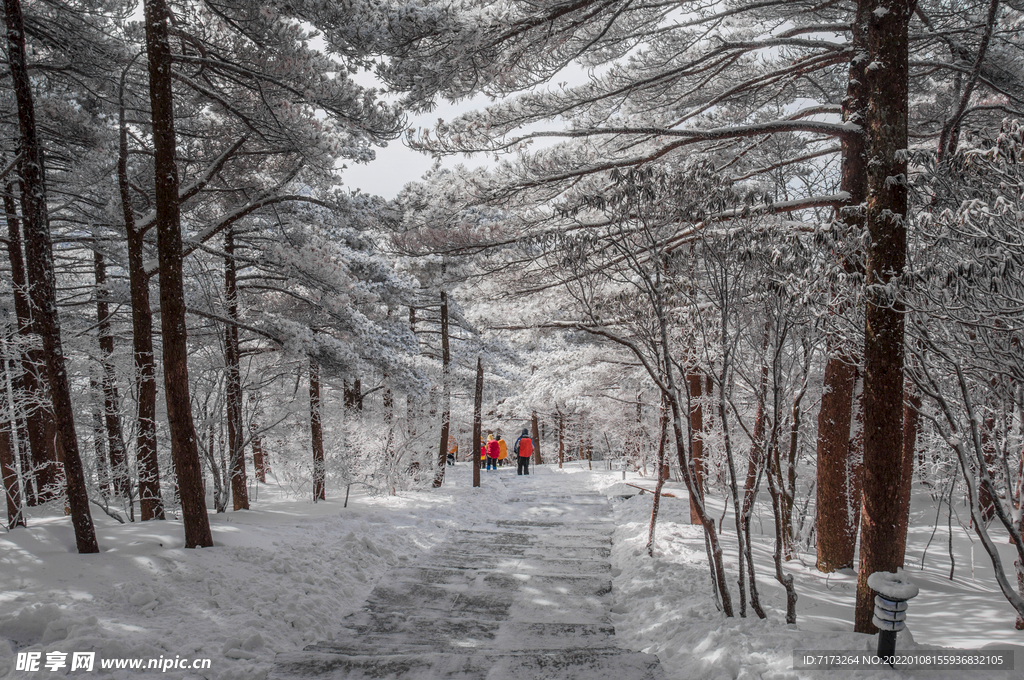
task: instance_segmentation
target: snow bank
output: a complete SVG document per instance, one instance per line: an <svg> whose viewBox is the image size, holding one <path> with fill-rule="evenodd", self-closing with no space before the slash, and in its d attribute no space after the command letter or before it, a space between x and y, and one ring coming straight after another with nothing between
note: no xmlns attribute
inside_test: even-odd
<svg viewBox="0 0 1024 680"><path fill-rule="evenodd" d="M331 638L345 615L359 607L381 576L394 566L411 564L484 505L481 490L462 491L458 505L452 498L458 483L444 493L412 493L402 497L374 498L353 495L346 509L340 500L314 504L290 499L265 487L254 510L210 515L215 548L184 550L181 520L120 525L101 515L95 516L101 554L77 555L69 519L62 516L31 517L29 528L0 535L0 677L51 677L67 671L13 672L17 652L64 652L97 652L96 660L120 658L211 660L209 671L95 671L90 677L138 678L142 677L258 680L267 676L277 652L298 650L310 643Z"/></svg>
<svg viewBox="0 0 1024 680"><path fill-rule="evenodd" d="M685 490L678 484L671 489L677 498L662 501L653 559L645 554L652 500L647 494L618 501L610 483L604 486L615 504L617 525L612 552L615 597L613 620L621 644L660 656L668 680L822 680L896 680L937 679L1018 680L1024 667L1024 646L1016 646L1016 671L856 670L794 670L793 650L857 651L875 654L878 637L851 632L857 574L819 575L796 560L786 565L796 578L799 596L796 625L785 624L785 594L775 580L771 558L773 531L765 522L767 536L755 531L754 551L761 602L769 617L760 621L748 606L748 618L723 618L710 597L710 578L701 527L689 525L689 504ZM969 637L963 642L951 639L942 623L920 609L915 617L915 600L910 607L907 630L898 633L897 651L941 649L940 645L924 643L939 636L948 647L977 648L976 639L987 636L993 648L1014 648L1004 640L1017 639L1011 614L988 618L988 629L963 629ZM739 610L735 556L735 532L730 532L731 513L725 520L723 541L734 609ZM990 607L998 610L1001 596L991 582L985 590ZM898 581L894 575L885 585L900 584L902 596L913 586L904 573ZM960 613L948 609L942 619L955 623ZM813 566L813 557L805 556L805 561Z"/></svg>

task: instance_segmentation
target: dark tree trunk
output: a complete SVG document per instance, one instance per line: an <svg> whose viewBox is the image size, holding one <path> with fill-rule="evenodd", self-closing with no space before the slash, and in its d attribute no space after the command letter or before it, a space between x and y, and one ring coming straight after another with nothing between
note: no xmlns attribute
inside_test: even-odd
<svg viewBox="0 0 1024 680"><path fill-rule="evenodd" d="M753 503L762 471L766 461L765 422L766 421L765 404L767 393L769 367L766 358L770 337L770 327L766 321L763 337L761 372L757 395L757 404L753 429L750 453L748 460L748 470L744 485L744 489L742 509L743 513L743 527L749 538L749 522Z"/></svg>
<svg viewBox="0 0 1024 680"><path fill-rule="evenodd" d="M480 451L482 439L482 401L484 381L484 375L481 357L478 354L478 359L476 373L473 424L473 445L471 448L471 454L473 462L473 487L479 487L481 482L480 477Z"/></svg>
<svg viewBox="0 0 1024 680"><path fill-rule="evenodd" d="M309 368L310 425L311 431L311 439L313 458L313 466L314 502L325 499L325 458L323 444L323 436L321 420L321 405L319 371L319 367L315 360L310 357Z"/></svg>
<svg viewBox="0 0 1024 680"><path fill-rule="evenodd" d="M343 382L343 404L346 411L357 409L358 394L357 388L346 379Z"/></svg>
<svg viewBox="0 0 1024 680"><path fill-rule="evenodd" d="M387 469L392 471L397 467L397 463L395 459L395 447L394 443L395 439L394 424L394 395L390 386L386 386L384 390L383 398L384 422L386 433L385 449L384 453ZM392 494L396 493L392 484L391 489ZM384 379L387 380L387 374Z"/></svg>
<svg viewBox="0 0 1024 680"><path fill-rule="evenodd" d="M2 476L5 493L8 518L7 526L9 530L19 526L26 526L22 505L22 497L19 484L16 464L11 443L12 428L10 423L1 423L0 428L0 472Z"/></svg>
<svg viewBox="0 0 1024 680"><path fill-rule="evenodd" d="M849 445L856 362L851 353L832 333L826 338L826 361L822 399L818 417L816 506L817 568L824 572L853 567L858 519L847 510L852 506L859 512L859 499L851 498L851 489L856 483L849 478L851 449ZM848 204L840 210L839 219L845 225L848 238L858 239L863 228L867 181L866 138L862 135L846 135L842 140L841 190L850 194ZM865 70L868 63L865 28L867 4L859 1L853 26L852 41L854 52L849 65L846 96L843 102L843 121L861 125L865 122L867 101ZM837 305L829 311L835 317L842 315L847 306ZM852 270L855 264L847 261L846 270Z"/></svg>
<svg viewBox="0 0 1024 680"><path fill-rule="evenodd" d="M702 385L701 375L695 372L687 374L686 379L689 387L691 407L689 417L692 440L691 444L694 485L695 489L700 496L699 500L703 501L705 469L704 471L703 436ZM690 524L703 524L697 509L697 499L690 497Z"/></svg>
<svg viewBox="0 0 1024 680"><path fill-rule="evenodd" d="M155 360L149 286L149 278L145 271L144 233L136 228L128 174L128 138L123 99L124 79L122 75L121 92L122 100L119 110L119 136L118 184L127 239L128 265L131 299L133 334L133 354L136 376L137 411L136 416L136 452L140 505L140 516L142 521L165 518L160 485L160 477L156 443L156 395Z"/></svg>
<svg viewBox="0 0 1024 680"><path fill-rule="evenodd" d="M101 354L102 375L101 379L104 407L104 420L108 441L111 477L114 493L123 498L132 498L131 484L120 416L120 403L113 360L114 342L107 299L108 295L106 287L106 269L103 255L97 250L94 254L94 273L95 277L99 343Z"/></svg>
<svg viewBox="0 0 1024 680"><path fill-rule="evenodd" d="M410 438L416 434L416 397L411 393L407 393L406 406L406 413L407 431ZM409 322L413 337L416 337L416 325L417 321L416 308L410 306L409 311Z"/></svg>
<svg viewBox="0 0 1024 680"><path fill-rule="evenodd" d="M156 426L155 421L157 392L153 343L152 316L149 291L149 278L145 271L144 234L136 226L132 207L127 165L128 151L127 128L123 104L120 110L120 144L118 170L118 183L127 238L128 266L132 308L133 346L137 401L136 424L136 451L141 521L165 518L156 445Z"/></svg>
<svg viewBox="0 0 1024 680"><path fill-rule="evenodd" d="M441 291L440 318L442 353L442 393L441 416L441 431L437 462L433 483L434 488L440 487L443 483L446 469L447 450L450 431L451 405L450 370L450 353L448 303L447 292Z"/></svg>
<svg viewBox="0 0 1024 680"><path fill-rule="evenodd" d="M95 458L95 466L99 493L105 498L109 497L111 490L111 482L109 468L109 463L107 459L107 433L100 405L95 404L92 412L93 420L92 426L93 434L93 443ZM90 391L95 395L101 392L96 380L93 377L90 381Z"/></svg>
<svg viewBox="0 0 1024 680"><path fill-rule="evenodd" d="M691 445L691 462L694 437L689 418L693 412L692 396L687 390L687 420L683 421L684 405L680 404L674 377L669 362L667 374L668 391L667 396L672 412L672 425L679 466L691 500L691 508L695 508L704 531L709 568L715 594L719 598L722 611L728 617L734 616L731 597L725 572L724 556L714 520L706 511L703 494L696 485L696 480L684 449L684 441ZM662 341L663 347L667 348L668 341L663 324ZM686 421L688 433L684 436L682 427Z"/></svg>
<svg viewBox="0 0 1024 680"><path fill-rule="evenodd" d="M242 391L240 371L240 352L238 326L238 297L237 290L234 235L233 228L229 226L225 233L225 298L229 322L225 326L226 402L230 478L234 511L249 509L246 468L243 443L244 433L242 414Z"/></svg>
<svg viewBox="0 0 1024 680"><path fill-rule="evenodd" d="M632 431L629 436L630 440L627 444L624 453L624 470L631 462L639 469L644 447L643 441L646 435L643 425L642 417L642 392L638 389L636 393L634 426Z"/></svg>
<svg viewBox="0 0 1024 680"><path fill-rule="evenodd" d="M260 434L260 410L256 391L250 391L249 399L251 410L251 417L249 428L252 445L254 471L259 482L266 483L266 474L269 469L269 464L266 453L263 448L262 441Z"/></svg>
<svg viewBox="0 0 1024 680"><path fill-rule="evenodd" d="M62 452L67 489L67 501L72 517L78 550L81 554L99 552L89 507L84 475L74 424L69 382L64 361L56 302L56 284L46 202L42 153L36 129L30 79L28 73L22 12L19 0L4 0L8 42L8 58L17 105L21 139L21 162L23 215L25 223L25 256L28 266L27 277L34 324L42 338L53 410Z"/></svg>
<svg viewBox="0 0 1024 680"><path fill-rule="evenodd" d="M849 445L856 369L847 357L835 357L831 355L825 366L824 391L818 417L817 460L817 511L816 524L817 546L817 568L824 573L853 567L856 532L849 513L851 486L848 477L850 449Z"/></svg>
<svg viewBox="0 0 1024 680"><path fill-rule="evenodd" d="M903 305L898 296L888 293L888 286L903 273L906 255L908 68L908 28L914 4L913 0L862 0L866 3L867 41L872 68L866 69L868 158L867 228L870 238L867 255L864 369L864 472L860 551L855 630L864 633L876 633L872 618L873 594L867 583L868 576L877 571L894 572L902 562L897 539L900 487L902 483L902 445L904 330Z"/></svg>
<svg viewBox="0 0 1024 680"><path fill-rule="evenodd" d="M917 438L918 422L921 399L912 382L908 379L905 386L905 401L903 411L903 433L901 466L902 470L899 502L898 527L898 543L897 548L901 556L905 556L906 543L909 524L909 515ZM905 560L901 558L901 567Z"/></svg>
<svg viewBox="0 0 1024 680"><path fill-rule="evenodd" d="M565 450L565 446L564 442L565 438L565 416L559 409L558 414L558 459L559 469L563 469Z"/></svg>
<svg viewBox="0 0 1024 680"><path fill-rule="evenodd" d="M46 368L42 351L35 341L36 330L33 325L27 278L22 250L21 230L14 198L14 183L7 183L3 199L8 231L7 249L10 261L13 293L18 332L26 349L22 353L22 371L15 384L18 401L24 414L24 422L30 456L31 466L26 468L27 477L32 481L33 493L29 494L27 499L30 506L51 500L58 481L58 464L54 442L46 433L52 433L52 413L46 396L45 381Z"/></svg>
<svg viewBox="0 0 1024 680"><path fill-rule="evenodd" d="M191 408L187 353L186 305L184 300L178 175L175 159L176 144L174 123L170 41L167 23L171 15L164 0L147 0L144 4L155 164L156 223L159 257L160 297L165 394L175 471L185 530L185 547L213 546L202 483L202 475Z"/></svg>
<svg viewBox="0 0 1024 680"><path fill-rule="evenodd" d="M531 432L534 450L534 465L540 465L543 463L540 447L539 422L536 411L532 411Z"/></svg>
<svg viewBox="0 0 1024 680"><path fill-rule="evenodd" d="M855 543L859 531L862 512L864 473L864 378L859 367L855 374L855 381L851 420L851 430L848 444L849 450L847 476L849 487L849 525L852 536L851 544Z"/></svg>

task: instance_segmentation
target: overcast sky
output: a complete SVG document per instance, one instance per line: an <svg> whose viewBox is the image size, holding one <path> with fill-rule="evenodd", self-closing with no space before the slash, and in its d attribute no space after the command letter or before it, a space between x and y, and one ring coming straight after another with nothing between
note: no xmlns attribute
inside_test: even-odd
<svg viewBox="0 0 1024 680"><path fill-rule="evenodd" d="M407 183L420 179L434 164L433 157L408 148L403 141L404 137L393 141L385 148L376 148L376 161L366 165L349 163L342 175L345 187L361 189L365 193L376 194L388 199L394 198ZM486 106L488 100L485 96L454 104L442 101L431 112L409 117L406 128L433 128L439 118L449 121L462 113ZM460 155L456 157L445 157L442 161L443 167L452 167L461 163L469 167L476 167L487 162L486 156L467 158Z"/></svg>

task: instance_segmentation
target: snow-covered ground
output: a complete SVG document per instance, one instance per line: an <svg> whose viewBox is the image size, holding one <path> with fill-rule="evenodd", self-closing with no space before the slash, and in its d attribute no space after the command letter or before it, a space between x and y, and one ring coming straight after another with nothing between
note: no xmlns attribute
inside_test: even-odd
<svg viewBox="0 0 1024 680"><path fill-rule="evenodd" d="M346 509L340 499L315 504L289 498L272 486L263 487L255 510L211 515L216 548L184 551L181 521L121 525L100 514L95 517L102 552L97 555L77 556L70 521L62 516L31 516L30 527L0 536L0 677L57 677L67 673L73 652L96 652L96 670L81 677L255 679L267 676L277 652L295 651L312 642L331 638L343 617L360 606L379 579L392 567L414 565L420 555L444 541L450 530L489 516L500 516L505 484L484 472L482 489L471 488L469 464L458 464L443 488L387 497L352 496ZM613 497L617 526L613 547L615 625L622 644L659 655L669 680L735 678L866 678L931 677L1020 678L1022 673L966 672L898 674L892 671L793 671L793 649L874 650L874 639L850 632L855 582L853 574L817 575L810 555L788 564L800 591L797 626L784 625L782 591L772 579L770 537L754 538L762 598L770 611L768 620L721 618L709 597L706 560L701 533L689 524L685 491L663 501L655 558L644 553L651 497L646 494L622 500L621 472L580 470L575 464L560 472L546 465L540 470L555 492L599 489ZM998 593L989 567L978 553L972 578L968 538L955 527L956 578L949 582L943 525L933 544L923 572L915 568L932 529L917 526L910 537L908 572L922 588L907 617L913 640L900 635L900 650L943 646L958 648L1019 645L1015 667L1024 669L1024 636L1013 629L1013 612ZM99 671L100 659L210 659L209 670ZM65 668L25 673L14 671L16 652L40 652L42 665L53 652L68 653ZM927 524L935 515L926 495L915 498L915 518ZM734 554L727 527L726 550Z"/></svg>
<svg viewBox="0 0 1024 680"><path fill-rule="evenodd" d="M614 584L619 600L615 623L618 635L638 650L658 654L669 677L690 680L748 679L777 680L801 678L857 679L936 678L1018 679L1024 676L1024 633L1014 630L1015 613L998 591L991 565L978 547L972 575L969 538L961 527L954 523L953 548L957 563L954 581L949 581L948 532L942 522L921 570L920 557L930 536L936 510L926 492L915 493L912 508L914 526L908 538L907 574L921 588L918 597L909 603L906 632L899 633L896 652L948 649L1015 648L1015 671L963 671L793 670L793 650L860 651L874 655L878 638L852 632L857 578L854 571L825 575L815 569L815 555L799 555L785 567L794 576L798 594L796 625L785 625L785 592L774 578L774 535L770 507L761 507L762 519L754 523L753 549L762 604L768 612L768 619L723 619L708 595L710 581L702 529L689 524L689 498L681 484L667 484L665 488L678 497L662 500L653 559L645 554L652 496L645 493L620 502L616 511L617 527L612 556L617 575ZM734 608L737 604L735 532L730 511L723 524L723 543L731 582ZM610 485L609 492L629 489L607 475L596 485ZM1012 549L1002 545L1004 564L1012 569ZM724 510L720 504L715 509L717 518ZM654 488L649 480L641 485Z"/></svg>
<svg viewBox="0 0 1024 680"><path fill-rule="evenodd" d="M28 528L0 535L0 677L51 677L67 670L14 673L16 651L54 652L70 652L95 651L97 659L127 658L210 659L210 670L190 675L181 671L154 673L166 678L205 677L223 680L265 678L276 652L293 651L331 636L342 616L360 606L381 576L391 567L413 563L469 515L487 507L485 495L455 483L438 493L423 492L401 497L369 497L353 494L346 509L342 497L317 504L287 498L272 487L263 487L255 510L210 515L215 548L185 551L181 520L120 525L102 514L94 515L101 554L78 556L68 517L31 517ZM122 670L113 677L145 677L145 672Z"/></svg>

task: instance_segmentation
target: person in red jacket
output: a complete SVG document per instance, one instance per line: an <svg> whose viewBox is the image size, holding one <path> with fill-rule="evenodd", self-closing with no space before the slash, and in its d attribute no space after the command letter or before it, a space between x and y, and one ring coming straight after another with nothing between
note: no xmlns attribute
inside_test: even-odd
<svg viewBox="0 0 1024 680"><path fill-rule="evenodd" d="M490 470L492 469L497 470L497 462L500 455L500 446L492 434L489 434L486 449L487 462L486 463L486 469Z"/></svg>
<svg viewBox="0 0 1024 680"><path fill-rule="evenodd" d="M514 445L514 451L517 455L517 475L529 475L529 464L533 451L533 444L527 429L524 429L521 435L516 441Z"/></svg>

